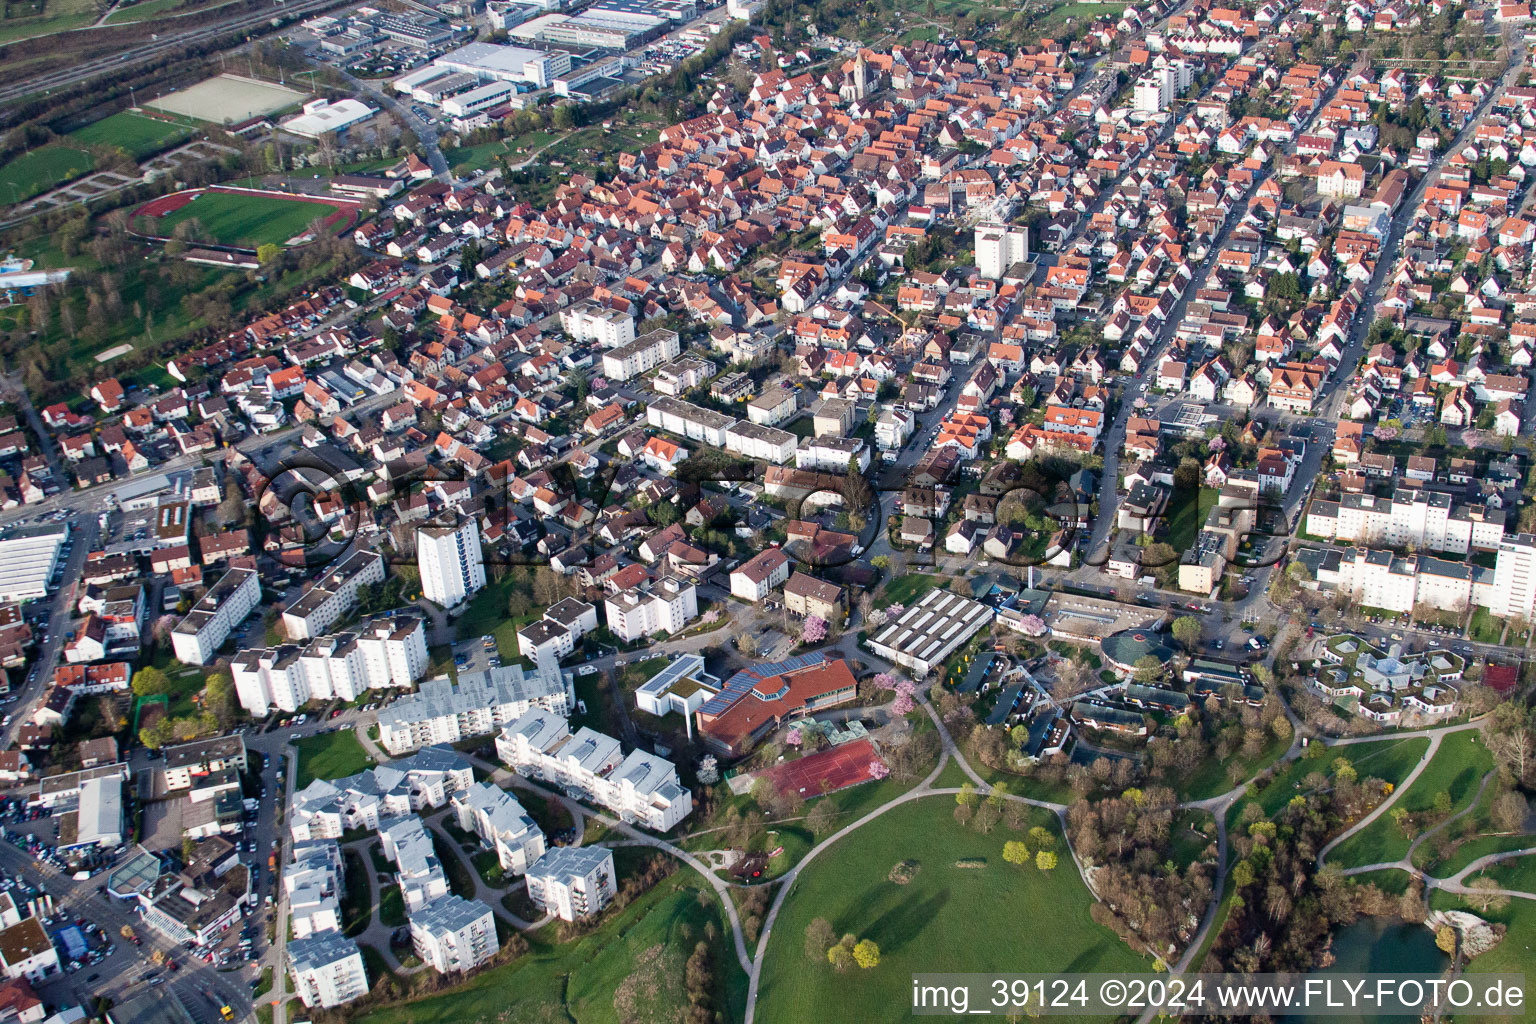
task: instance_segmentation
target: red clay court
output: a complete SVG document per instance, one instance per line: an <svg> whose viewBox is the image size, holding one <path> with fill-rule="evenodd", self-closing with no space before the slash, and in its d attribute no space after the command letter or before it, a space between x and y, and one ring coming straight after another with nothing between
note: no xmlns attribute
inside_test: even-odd
<svg viewBox="0 0 1536 1024"><path fill-rule="evenodd" d="M802 796L809 797L821 794L825 783L825 793L870 780L869 765L880 760L870 740L860 739L829 750L812 754L758 773L759 777L770 778L781 792L799 792Z"/></svg>

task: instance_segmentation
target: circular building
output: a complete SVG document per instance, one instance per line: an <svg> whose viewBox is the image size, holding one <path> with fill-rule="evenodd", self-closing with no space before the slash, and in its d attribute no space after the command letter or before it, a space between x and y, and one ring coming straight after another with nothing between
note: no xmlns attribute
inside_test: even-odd
<svg viewBox="0 0 1536 1024"><path fill-rule="evenodd" d="M1102 657L1116 669L1123 672L1131 672L1138 660L1150 655L1166 666L1174 654L1174 649L1168 644L1166 632L1148 627L1137 627L1120 631L1105 637L1100 641Z"/></svg>

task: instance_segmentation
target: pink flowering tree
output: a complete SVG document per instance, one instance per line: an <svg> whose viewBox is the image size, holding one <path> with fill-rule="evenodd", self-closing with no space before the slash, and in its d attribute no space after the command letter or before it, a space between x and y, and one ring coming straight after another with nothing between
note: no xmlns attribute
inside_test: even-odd
<svg viewBox="0 0 1536 1024"><path fill-rule="evenodd" d="M610 384L604 376L594 376L590 382L590 387L592 390L599 391L606 389Z"/></svg>
<svg viewBox="0 0 1536 1024"><path fill-rule="evenodd" d="M909 698L914 698L918 692L918 688L916 684L908 680L899 680L894 688L899 696L905 696Z"/></svg>
<svg viewBox="0 0 1536 1024"><path fill-rule="evenodd" d="M1020 626L1025 635L1032 637L1044 636L1048 630L1046 623L1040 616L1033 614L1026 614L1020 618Z"/></svg>
<svg viewBox="0 0 1536 1024"><path fill-rule="evenodd" d="M1212 452L1222 452L1228 446L1224 438L1218 436L1210 439L1208 443L1208 449Z"/></svg>
<svg viewBox="0 0 1536 1024"><path fill-rule="evenodd" d="M797 748L801 747L803 742L803 734L801 728L797 726L789 730L785 737L785 741L786 745Z"/></svg>
<svg viewBox="0 0 1536 1024"><path fill-rule="evenodd" d="M807 643L815 643L825 639L827 635L827 621L817 616L810 616L805 619L802 634L802 640Z"/></svg>
<svg viewBox="0 0 1536 1024"><path fill-rule="evenodd" d="M885 612L888 620L893 621L899 619L905 610L904 606L900 603L894 603L886 607Z"/></svg>
<svg viewBox="0 0 1536 1024"><path fill-rule="evenodd" d="M891 710L893 714L899 717L903 717L912 711L915 705L913 698L909 695L905 693L899 693L891 705Z"/></svg>
<svg viewBox="0 0 1536 1024"><path fill-rule="evenodd" d="M868 773L871 778L875 780L883 779L889 775L889 768L882 762L877 760L871 762L868 767Z"/></svg>
<svg viewBox="0 0 1536 1024"><path fill-rule="evenodd" d="M881 672L873 677L873 682L877 689L884 691L895 691L897 684L897 679L893 674Z"/></svg>
<svg viewBox="0 0 1536 1024"><path fill-rule="evenodd" d="M1384 441L1391 441L1395 439L1399 436L1399 431L1396 427L1385 425L1380 425L1374 428L1373 435L1378 439Z"/></svg>

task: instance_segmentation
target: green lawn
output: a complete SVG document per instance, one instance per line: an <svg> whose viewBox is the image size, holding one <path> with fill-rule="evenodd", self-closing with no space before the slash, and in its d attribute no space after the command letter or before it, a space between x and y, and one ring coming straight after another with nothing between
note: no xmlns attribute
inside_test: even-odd
<svg viewBox="0 0 1536 1024"><path fill-rule="evenodd" d="M947 577L915 573L910 573L888 583L874 603L877 608L884 608L896 602L908 606L929 590L945 584Z"/></svg>
<svg viewBox="0 0 1536 1024"><path fill-rule="evenodd" d="M174 123L129 111L123 111L70 132L68 137L81 145L108 145L121 147L136 159L142 159L190 136L194 132L190 125Z"/></svg>
<svg viewBox="0 0 1536 1024"><path fill-rule="evenodd" d="M1003 844L1017 834L1003 827L985 835L954 823L952 798L934 797L899 806L823 853L801 874L776 923L765 956L756 1014L762 1021L858 1021L864 1024L910 1020L910 978L917 972L1068 971L1136 972L1151 966L1088 916L1092 898L1067 857L1050 873L1004 863ZM817 916L828 920L837 934L850 933L877 942L882 960L874 969L838 974L825 964L807 962L802 951L806 927ZM888 880L890 870L903 861L917 861L917 873L905 886ZM1031 822L1056 830L1054 817L1040 810Z"/></svg>
<svg viewBox="0 0 1536 1024"><path fill-rule="evenodd" d="M1338 753L1317 759L1302 757L1290 762L1263 787L1250 787L1249 793L1235 803L1229 814L1229 824L1236 821L1245 804L1257 801L1265 819L1274 818L1294 796L1310 794L1303 787L1304 781L1314 770L1328 775L1335 756L1347 756L1361 778L1377 778L1396 785L1410 772L1429 745L1428 738L1391 739L1339 748Z"/></svg>
<svg viewBox="0 0 1536 1024"><path fill-rule="evenodd" d="M378 912L381 923L390 927L398 927L404 925L407 920L402 896L398 883L381 883Z"/></svg>
<svg viewBox="0 0 1536 1024"><path fill-rule="evenodd" d="M1175 490L1169 505L1167 541L1175 552L1182 553L1193 544L1211 508L1215 507L1219 496L1219 489L1202 487L1198 491Z"/></svg>
<svg viewBox="0 0 1536 1024"><path fill-rule="evenodd" d="M1527 855L1501 862L1485 869L1481 874L1485 874L1496 879L1502 887L1514 890L1536 893L1536 855Z"/></svg>
<svg viewBox="0 0 1536 1024"><path fill-rule="evenodd" d="M1350 880L1359 884L1372 884L1382 891L1394 895L1401 895L1406 892L1410 879L1409 873L1401 869L1383 869L1351 876Z"/></svg>
<svg viewBox="0 0 1536 1024"><path fill-rule="evenodd" d="M684 963L698 941L709 941L716 1000L728 1022L742 1019L746 980L738 965L717 899L695 872L684 869L673 874L577 942L554 943L555 928L525 934L532 951L507 964L481 973L449 990L358 1016L356 1024L456 1024L504 1022L523 1024L621 1024L628 1021L675 1021L685 1019L687 1004L683 987ZM621 1014L615 1002L632 997L632 1013ZM705 938L708 925L713 925L713 939Z"/></svg>
<svg viewBox="0 0 1536 1024"><path fill-rule="evenodd" d="M1414 864L1435 877L1446 877L1454 875L1480 857L1491 854L1536 847L1536 835L1521 833L1520 834L1482 835L1463 841L1450 855L1439 861L1421 852L1432 844L1427 842L1415 853Z"/></svg>
<svg viewBox="0 0 1536 1024"><path fill-rule="evenodd" d="M141 0L139 2L114 12L107 20L108 24L121 24L142 21L168 14L185 14L193 10L204 11L225 5L235 0L217 0L207 3L199 3L194 0Z"/></svg>
<svg viewBox="0 0 1536 1024"><path fill-rule="evenodd" d="M90 172L94 167L94 159L86 150L58 143L49 143L17 157L0 168L0 203L8 204L25 200Z"/></svg>
<svg viewBox="0 0 1536 1024"><path fill-rule="evenodd" d="M1400 806L1413 814L1431 809L1437 793L1446 792L1451 796L1453 814L1465 807L1475 796L1480 779L1492 768L1492 759L1476 730L1469 730L1445 736L1439 750L1409 791L1401 796L1393 808ZM1411 842L1392 821L1390 811L1378 818L1369 826L1332 851L1329 860L1344 867L1396 860L1407 854Z"/></svg>
<svg viewBox="0 0 1536 1024"><path fill-rule="evenodd" d="M1243 773L1238 782L1249 779L1284 755L1292 741L1292 735L1278 736L1271 733L1265 746L1256 757L1250 759L1239 756L1223 761L1210 756L1190 775L1176 784L1175 789L1183 800L1200 800L1219 795L1233 788L1226 770L1233 761L1242 766Z"/></svg>
<svg viewBox="0 0 1536 1024"><path fill-rule="evenodd" d="M499 655L505 664L518 659L517 630L542 616L543 608L530 603L530 611L514 618L508 614L508 602L514 590L527 588L529 584L521 578L522 573L514 570L498 581L490 580L470 601L466 611L456 622L456 635L461 640L490 635L495 638Z"/></svg>
<svg viewBox="0 0 1536 1024"><path fill-rule="evenodd" d="M11 17L0 20L0 44L26 38L62 32L87 26L95 21L99 14L93 0L44 0L35 5L30 13L26 4L12 4Z"/></svg>
<svg viewBox="0 0 1536 1024"><path fill-rule="evenodd" d="M296 786L301 789L316 779L333 779L353 775L373 766L374 762L364 750L352 729L344 729L328 734L318 734L291 741L291 745L297 749L299 759Z"/></svg>
<svg viewBox="0 0 1536 1024"><path fill-rule="evenodd" d="M178 225L195 219L200 223L207 238L222 244L254 248L266 243L281 244L293 237L304 233L311 221L328 216L338 210L336 206L255 195L223 192L204 192L179 209L159 219L156 229L160 235L170 236Z"/></svg>

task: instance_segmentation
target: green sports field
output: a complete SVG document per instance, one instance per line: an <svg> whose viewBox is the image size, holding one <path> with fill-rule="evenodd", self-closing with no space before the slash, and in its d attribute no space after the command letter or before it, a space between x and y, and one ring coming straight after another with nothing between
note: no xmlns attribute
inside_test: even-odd
<svg viewBox="0 0 1536 1024"><path fill-rule="evenodd" d="M82 145L103 145L120 147L136 159L142 159L190 136L194 130L190 125L178 124L127 111L123 111L70 132L68 138Z"/></svg>
<svg viewBox="0 0 1536 1024"><path fill-rule="evenodd" d="M94 166L93 158L87 151L56 143L50 143L22 155L0 168L0 204L19 202L60 185L91 171Z"/></svg>
<svg viewBox="0 0 1536 1024"><path fill-rule="evenodd" d="M200 223L207 239L226 245L254 248L267 243L282 244L292 237L302 234L313 219L327 217L339 210L337 206L290 200L274 197L223 192L204 192L181 208L160 219L158 233L169 237L179 224L195 219Z"/></svg>
<svg viewBox="0 0 1536 1024"><path fill-rule="evenodd" d="M762 1021L857 1021L876 1024L911 1020L911 976L924 972L1150 972L1151 964L1130 950L1114 933L1091 920L1093 899L1075 869L1051 814L1042 811L1029 823L1043 825L1057 835L1058 868L1047 872L1003 862L1003 844L1026 835L1001 826L986 835L954 822L952 797L932 796L899 806L850 834L818 856L798 877L774 926L762 970L755 1018ZM881 958L877 967L838 974L827 964L807 962L804 951L806 926L817 917L825 918L839 935L848 933L877 942ZM904 885L890 880L891 868L904 861L916 861L916 874Z"/></svg>

